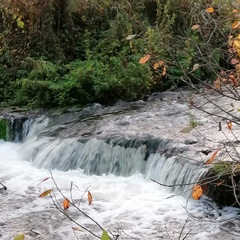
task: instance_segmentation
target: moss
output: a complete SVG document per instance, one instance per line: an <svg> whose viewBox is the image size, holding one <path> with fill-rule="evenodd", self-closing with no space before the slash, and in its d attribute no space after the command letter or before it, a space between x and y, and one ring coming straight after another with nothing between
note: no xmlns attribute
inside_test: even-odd
<svg viewBox="0 0 240 240"><path fill-rule="evenodd" d="M2 139L6 140L6 135L7 121L4 119L0 119L0 139Z"/></svg>
<svg viewBox="0 0 240 240"><path fill-rule="evenodd" d="M221 162L214 164L214 165L210 170L205 178L205 182L207 182L205 188L207 189L206 194L207 195L211 198L220 206L231 206L240 207L237 203L236 198L237 197L239 202L240 190L240 166L234 162L227 161L225 162ZM237 192L233 193L232 181L234 181L236 185L235 191ZM233 168L234 170L234 175L233 172Z"/></svg>

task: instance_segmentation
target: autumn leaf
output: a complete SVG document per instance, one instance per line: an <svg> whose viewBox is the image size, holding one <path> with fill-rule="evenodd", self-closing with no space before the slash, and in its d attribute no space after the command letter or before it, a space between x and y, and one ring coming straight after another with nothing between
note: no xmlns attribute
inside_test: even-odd
<svg viewBox="0 0 240 240"><path fill-rule="evenodd" d="M216 79L214 82L214 88L217 89L221 89L221 83L220 79Z"/></svg>
<svg viewBox="0 0 240 240"><path fill-rule="evenodd" d="M240 28L240 21L236 21L232 24L231 28L234 29Z"/></svg>
<svg viewBox="0 0 240 240"><path fill-rule="evenodd" d="M107 232L104 230L102 236L101 235L101 240L110 240L110 238Z"/></svg>
<svg viewBox="0 0 240 240"><path fill-rule="evenodd" d="M136 35L135 34L133 35L128 35L128 37L126 37L126 40L130 40L134 38Z"/></svg>
<svg viewBox="0 0 240 240"><path fill-rule="evenodd" d="M14 240L24 240L25 239L25 235L23 234L21 234L19 235L15 237L14 236Z"/></svg>
<svg viewBox="0 0 240 240"><path fill-rule="evenodd" d="M201 28L200 27L200 25L196 24L192 26L191 29L194 30Z"/></svg>
<svg viewBox="0 0 240 240"><path fill-rule="evenodd" d="M92 195L88 190L88 200L90 206L92 203Z"/></svg>
<svg viewBox="0 0 240 240"><path fill-rule="evenodd" d="M164 64L164 61L160 61L155 63L154 64L153 66L154 70L155 70Z"/></svg>
<svg viewBox="0 0 240 240"><path fill-rule="evenodd" d="M202 187L198 184L196 184L193 189L192 192L192 197L195 201L196 200L200 199L201 195L202 197L203 191Z"/></svg>
<svg viewBox="0 0 240 240"><path fill-rule="evenodd" d="M205 11L209 13L213 13L214 12L214 8L210 7L205 10Z"/></svg>
<svg viewBox="0 0 240 240"><path fill-rule="evenodd" d="M220 149L217 149L212 155L208 161L204 163L206 164L204 165L207 165L213 162L217 154Z"/></svg>
<svg viewBox="0 0 240 240"><path fill-rule="evenodd" d="M200 66L197 62L197 64L194 64L193 67L192 71L195 71L200 68Z"/></svg>
<svg viewBox="0 0 240 240"><path fill-rule="evenodd" d="M219 186L223 184L225 182L223 181L220 182L216 185Z"/></svg>
<svg viewBox="0 0 240 240"><path fill-rule="evenodd" d="M232 130L232 122L230 121L228 121L227 124L228 129L231 130Z"/></svg>
<svg viewBox="0 0 240 240"><path fill-rule="evenodd" d="M63 205L65 211L67 209L70 207L70 203L68 199L66 197L63 201Z"/></svg>
<svg viewBox="0 0 240 240"><path fill-rule="evenodd" d="M39 182L37 186L43 182L48 180L50 177L46 177L48 178L45 178Z"/></svg>
<svg viewBox="0 0 240 240"><path fill-rule="evenodd" d="M75 231L83 231L81 228L77 227L73 227L71 228Z"/></svg>
<svg viewBox="0 0 240 240"><path fill-rule="evenodd" d="M234 65L239 63L239 59L234 58L232 59L231 60L231 64L233 64Z"/></svg>
<svg viewBox="0 0 240 240"><path fill-rule="evenodd" d="M164 65L163 69L162 76L165 76L167 71L167 69L165 65Z"/></svg>
<svg viewBox="0 0 240 240"><path fill-rule="evenodd" d="M140 64L144 64L150 59L150 55L149 54L145 56L140 59L139 62Z"/></svg>
<svg viewBox="0 0 240 240"><path fill-rule="evenodd" d="M46 191L39 195L39 197L44 197L50 194L52 190L50 189Z"/></svg>

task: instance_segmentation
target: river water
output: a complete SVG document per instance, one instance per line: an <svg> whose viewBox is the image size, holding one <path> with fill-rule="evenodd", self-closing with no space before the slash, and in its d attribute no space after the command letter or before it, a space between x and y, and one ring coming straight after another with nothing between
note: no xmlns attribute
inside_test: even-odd
<svg viewBox="0 0 240 240"><path fill-rule="evenodd" d="M47 119L28 126L24 142L10 142L0 141L0 182L7 186L7 191L1 191L0 196L0 239L8 240L19 234L25 234L26 239L66 240L79 239L97 239L86 231L73 231L72 227L78 227L78 223L100 237L102 232L92 220L86 217L71 206L65 212L75 220L75 224L58 211L49 196L42 198L38 197L41 193L49 189L54 189L52 196L62 204L62 194L66 197L74 200L77 206L80 200L80 209L90 216L105 229L114 235L119 235L118 239L199 239L203 240L216 239L240 239L240 230L239 226L240 220L239 209L228 207L220 209L209 199L203 196L200 200L194 201L191 197L191 186L172 188L162 186L150 180L153 179L162 183L171 185L196 181L206 171L197 165L178 163L176 158L163 156L159 153L150 154L147 161L138 161L144 159L145 147L141 145L135 148L129 148L107 143L105 141L93 138L83 143L73 138L61 139L37 135L48 125ZM91 205L89 205L86 191L91 192L93 200ZM44 182L40 182L52 175L57 187L50 178Z"/></svg>

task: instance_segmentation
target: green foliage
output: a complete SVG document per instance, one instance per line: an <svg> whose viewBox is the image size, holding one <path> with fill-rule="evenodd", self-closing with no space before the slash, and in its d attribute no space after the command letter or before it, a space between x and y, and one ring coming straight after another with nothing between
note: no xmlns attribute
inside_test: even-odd
<svg viewBox="0 0 240 240"><path fill-rule="evenodd" d="M0 139L6 140L6 131L7 123L5 119L0 119Z"/></svg>
<svg viewBox="0 0 240 240"><path fill-rule="evenodd" d="M89 60L83 61L77 60L65 65L55 64L42 60L35 61L31 59L31 70L26 77L18 79L14 84L15 92L13 104L18 105L25 105L49 107L58 106L62 106L78 104L84 104L97 101L100 102L115 101L118 99L124 99L133 100L143 96L143 95L149 91L149 84L150 68L147 66L142 66L138 64L139 56L133 56L123 61L117 57L110 57L108 61Z"/></svg>
<svg viewBox="0 0 240 240"><path fill-rule="evenodd" d="M108 102L120 99L132 100L142 98L144 94L158 90L162 90L176 84L184 77L190 77L193 82L203 78L211 78L214 72L218 70L219 63L224 57L221 50L222 43L225 39L227 11L224 15L210 14L204 11L209 3L205 1L180 0L177 5L175 0L148 1L144 0L123 1L81 0L65 1L54 0L36 4L37 0L31 1L24 0L14 1L1 1L0 7L0 100L2 105L10 105L42 107L63 106L93 102ZM166 63L167 74L162 75L162 71L156 71L148 65L161 60ZM151 55L150 64L138 65L138 59L147 53ZM191 26L196 23L204 27L207 31L191 30ZM192 68L197 63L203 66L192 73ZM126 40L127 35L136 35L132 40ZM216 7L219 1L215 1Z"/></svg>

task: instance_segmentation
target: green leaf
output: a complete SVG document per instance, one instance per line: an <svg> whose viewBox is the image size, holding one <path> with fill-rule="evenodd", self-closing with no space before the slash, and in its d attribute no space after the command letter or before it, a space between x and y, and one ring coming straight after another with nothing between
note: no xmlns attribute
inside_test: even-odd
<svg viewBox="0 0 240 240"><path fill-rule="evenodd" d="M101 240L110 240L110 237L109 237L107 232L104 230L102 236L101 235Z"/></svg>
<svg viewBox="0 0 240 240"><path fill-rule="evenodd" d="M25 235L23 234L21 234L19 235L15 237L14 236L14 240L24 240L25 239Z"/></svg>

